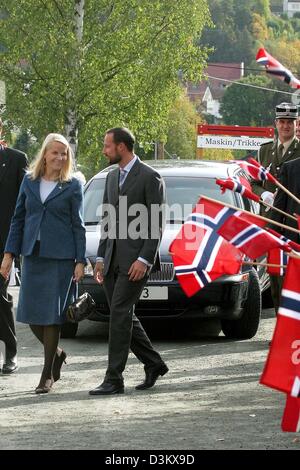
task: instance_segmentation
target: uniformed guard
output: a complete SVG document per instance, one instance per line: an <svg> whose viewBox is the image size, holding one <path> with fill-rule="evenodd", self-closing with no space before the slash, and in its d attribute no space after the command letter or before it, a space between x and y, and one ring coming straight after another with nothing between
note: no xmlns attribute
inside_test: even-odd
<svg viewBox="0 0 300 470"><path fill-rule="evenodd" d="M280 103L276 108L275 112L276 116L275 121L275 125L277 132L277 137L272 141L261 145L258 154L258 160L261 165L270 170L271 174L279 179L280 169L284 162L300 157L300 144L299 140L296 136L296 122L298 115L298 110L297 106L290 103ZM253 185L253 190L256 194L260 195L263 201L273 205L275 191L277 188L274 184L268 181L264 182L255 182Z"/></svg>
<svg viewBox="0 0 300 470"><path fill-rule="evenodd" d="M297 106L290 103L284 102L276 106L275 113L275 125L277 132L277 137L272 141L261 145L258 155L258 160L262 166L270 170L271 174L280 180L280 171L283 164L288 161L296 159L300 157L300 142L296 135L296 123L298 115L298 110ZM277 187L272 182L267 181L263 182L255 182L252 186L255 193L259 195L264 202L273 205L275 194ZM271 284L271 289L275 312L277 312L279 304L282 284L282 278L279 276L270 276ZM267 209L262 211L262 215L269 217L271 216Z"/></svg>

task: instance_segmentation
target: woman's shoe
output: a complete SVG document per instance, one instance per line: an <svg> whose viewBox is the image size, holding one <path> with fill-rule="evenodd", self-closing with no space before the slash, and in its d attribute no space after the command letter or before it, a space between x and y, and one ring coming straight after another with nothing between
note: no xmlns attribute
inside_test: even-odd
<svg viewBox="0 0 300 470"><path fill-rule="evenodd" d="M67 355L64 350L62 350L60 355L59 355L56 353L53 365L53 376L54 382L55 382L60 379L60 374L61 368L63 363L66 363L66 359Z"/></svg>
<svg viewBox="0 0 300 470"><path fill-rule="evenodd" d="M39 385L35 390L35 393L38 394L42 394L49 393L51 389L53 384L53 380L51 379L47 379L43 385Z"/></svg>

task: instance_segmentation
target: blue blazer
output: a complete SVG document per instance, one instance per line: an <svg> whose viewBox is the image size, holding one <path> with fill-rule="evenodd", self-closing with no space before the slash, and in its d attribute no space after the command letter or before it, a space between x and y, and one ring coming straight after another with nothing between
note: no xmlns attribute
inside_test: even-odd
<svg viewBox="0 0 300 470"><path fill-rule="evenodd" d="M43 204L40 198L40 179L32 180L29 175L25 175L20 190L11 224L9 233L4 252L12 253L16 256L20 255L27 256L31 255L39 233L40 233L40 256L49 258L62 259L71 259L85 263L85 230L83 222L83 191L82 184L74 177L69 182L58 183Z"/></svg>

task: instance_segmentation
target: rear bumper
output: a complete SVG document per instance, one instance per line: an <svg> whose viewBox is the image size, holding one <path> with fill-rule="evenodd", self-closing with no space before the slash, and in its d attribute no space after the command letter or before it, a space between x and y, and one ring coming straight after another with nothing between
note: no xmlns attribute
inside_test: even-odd
<svg viewBox="0 0 300 470"><path fill-rule="evenodd" d="M140 300L136 306L135 312L139 318L211 318L230 319L239 318L242 312L243 305L247 297L248 280L236 282L232 281L213 282L207 286L194 296L190 298L186 296L176 281L158 284L149 282L147 286L168 286L168 300ZM80 287L80 293L87 291L94 299L97 305L97 313L89 319L96 321L108 321L109 317L109 311L103 288L97 284L92 278L85 277Z"/></svg>

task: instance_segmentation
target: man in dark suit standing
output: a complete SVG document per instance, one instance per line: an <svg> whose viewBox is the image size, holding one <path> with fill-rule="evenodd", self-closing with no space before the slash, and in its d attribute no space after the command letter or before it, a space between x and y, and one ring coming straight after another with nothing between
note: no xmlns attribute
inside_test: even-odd
<svg viewBox="0 0 300 470"><path fill-rule="evenodd" d="M298 198L300 198L300 157L294 160L285 162L281 168L279 179L282 185ZM292 215L296 214L300 217L300 205L284 191L280 187L276 193L274 203L274 207L280 209L286 213ZM271 219L284 224L295 229L299 229L297 222L290 218L285 216L277 211L271 210ZM278 226L274 225L274 229L291 240L299 244L300 240L299 234L293 231L289 231L288 229L278 229ZM279 290L277 304L278 309L280 300L284 277L278 275L278 288Z"/></svg>
<svg viewBox="0 0 300 470"><path fill-rule="evenodd" d="M0 266L2 261L4 249L10 226L11 219L14 213L15 206L19 190L27 165L27 157L23 152L7 147L4 141L0 141L0 146ZM17 370L17 345L13 312L12 296L7 293L7 283L0 274L0 339L4 342L6 351L4 363L2 369L2 374L11 374ZM0 138L2 131L2 122L0 118Z"/></svg>
<svg viewBox="0 0 300 470"><path fill-rule="evenodd" d="M159 264L158 251L163 228L163 206L165 199L165 188L163 180L159 174L150 167L139 160L133 150L135 138L127 128L114 128L107 131L104 140L104 154L112 165L118 163L118 168L110 171L107 177L103 200L104 217L101 228L101 235L94 274L96 281L103 284L110 310L108 366L103 383L89 393L93 395L108 395L124 392L123 373L130 349L144 365L145 379L136 389L141 390L152 387L159 376L166 374L168 370L159 353L155 351L141 324L134 313L134 305L138 300L145 285L152 266Z"/></svg>
<svg viewBox="0 0 300 470"><path fill-rule="evenodd" d="M290 161L283 164L279 178L282 185L298 198L300 198L300 158ZM300 205L284 191L279 188L274 201L274 207L278 208L290 215L296 214L300 216ZM298 225L296 221L276 211L271 211L271 219L293 228L298 229ZM299 244L300 240L299 234L293 231L289 231L288 229L280 229L281 234L294 241ZM278 226L273 228L278 231Z"/></svg>

